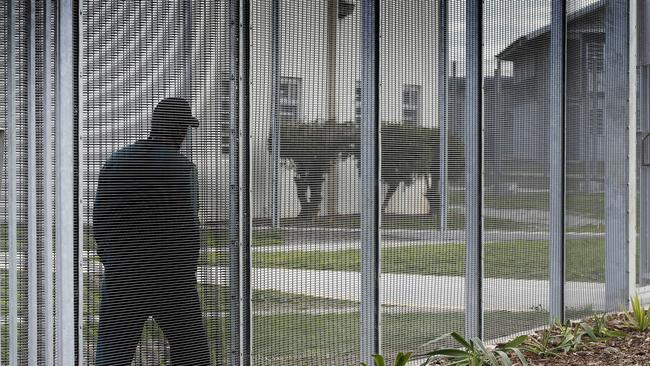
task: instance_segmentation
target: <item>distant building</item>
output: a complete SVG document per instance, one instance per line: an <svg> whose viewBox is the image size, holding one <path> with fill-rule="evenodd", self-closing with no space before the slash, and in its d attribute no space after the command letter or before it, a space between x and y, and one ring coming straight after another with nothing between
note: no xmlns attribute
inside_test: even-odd
<svg viewBox="0 0 650 366"><path fill-rule="evenodd" d="M567 140L572 142L567 145L567 160L577 162L602 162L604 158L602 146L604 139L604 107L605 101L603 80L604 70L604 24L605 2L599 1L567 15L567 95L566 114ZM517 39L496 56L500 62L512 62L513 78L513 85L503 104L504 109L510 109L513 117L512 133L509 137L513 148L512 157L516 159L548 161L549 101L550 35L550 27L546 26Z"/></svg>

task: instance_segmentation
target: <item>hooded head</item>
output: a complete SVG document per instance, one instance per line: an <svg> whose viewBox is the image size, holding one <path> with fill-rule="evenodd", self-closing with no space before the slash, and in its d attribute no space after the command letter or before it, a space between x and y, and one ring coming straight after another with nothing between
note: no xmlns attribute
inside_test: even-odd
<svg viewBox="0 0 650 366"><path fill-rule="evenodd" d="M190 104L183 98L166 98L159 102L153 112L151 123L151 130L149 139L154 141L163 143L176 149L179 149L185 138L190 127L198 127L198 120L192 116Z"/></svg>

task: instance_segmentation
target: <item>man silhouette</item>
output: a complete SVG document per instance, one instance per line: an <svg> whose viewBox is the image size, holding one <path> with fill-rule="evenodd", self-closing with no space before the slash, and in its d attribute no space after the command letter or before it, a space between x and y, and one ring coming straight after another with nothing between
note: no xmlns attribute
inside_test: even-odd
<svg viewBox="0 0 650 366"><path fill-rule="evenodd" d="M100 172L93 213L93 228L98 254L104 266L96 366L119 366L130 365L141 336L143 324L150 316L158 323L169 343L171 360L173 366L184 365L202 366L210 364L210 352L206 333L203 326L201 307L196 285L196 271L200 248L200 238L198 216L198 185L195 165L179 152L190 127L198 127L198 120L192 116L188 101L180 98L170 98L162 100L153 110L149 139L140 140L113 153Z"/></svg>

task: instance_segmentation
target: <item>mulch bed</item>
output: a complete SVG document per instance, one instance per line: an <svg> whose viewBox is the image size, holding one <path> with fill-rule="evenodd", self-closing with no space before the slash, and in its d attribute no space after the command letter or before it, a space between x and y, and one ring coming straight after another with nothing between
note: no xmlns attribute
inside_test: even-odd
<svg viewBox="0 0 650 366"><path fill-rule="evenodd" d="M564 354L546 357L540 357L526 351L524 347L520 347L530 366L650 366L650 329L645 332L635 331L625 324L625 315L621 314L611 314L606 317L605 325L609 330L622 332L626 335L616 338L603 338L593 341L589 336L584 335L578 349ZM439 360L429 365L448 365L450 361ZM546 330L541 330L531 336L539 340ZM521 365L515 357L511 355L512 365ZM593 319L587 319L586 323L593 325ZM553 333L557 334L557 328L554 328ZM572 325L577 326L578 322Z"/></svg>
<svg viewBox="0 0 650 366"><path fill-rule="evenodd" d="M628 334L624 337L604 339L595 341L590 340L587 336L583 337L583 346L580 350L548 358L540 358L530 354L526 355L531 366L552 366L579 365L592 366L612 366L623 365L627 366L636 365L650 365L650 331L642 332L635 331L625 326L623 314L615 314L609 316L606 323L608 328L623 331Z"/></svg>

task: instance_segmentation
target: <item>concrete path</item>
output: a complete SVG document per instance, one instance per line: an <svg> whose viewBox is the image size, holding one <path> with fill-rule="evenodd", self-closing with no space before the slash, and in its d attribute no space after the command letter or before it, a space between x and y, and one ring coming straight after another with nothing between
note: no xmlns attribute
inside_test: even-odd
<svg viewBox="0 0 650 366"><path fill-rule="evenodd" d="M381 279L383 305L405 307L418 311L459 311L464 309L464 277L450 276L435 276L404 274L382 274ZM255 268L252 272L254 289L265 290L276 290L288 293L360 302L360 274L355 272L305 270L270 268ZM502 279L486 278L484 282L484 310L530 311L537 309L548 309L548 281ZM604 307L604 283L568 282L566 286L566 300L568 308L582 308L589 307L601 311ZM201 267L198 275L199 281L223 285L228 283L228 269L224 267Z"/></svg>
<svg viewBox="0 0 650 366"><path fill-rule="evenodd" d="M321 228L299 229L282 229L288 231L283 238L285 243L280 245L259 246L252 249L256 252L319 251L334 251L356 249L360 248L359 229L337 229ZM448 230L444 231L436 230L393 229L381 231L382 239L382 248L422 245L437 245L457 243L462 243L466 241L465 230ZM513 241L537 241L548 240L548 231L503 231L491 230L485 232L485 239L487 243ZM567 233L567 239L604 238L604 233Z"/></svg>

